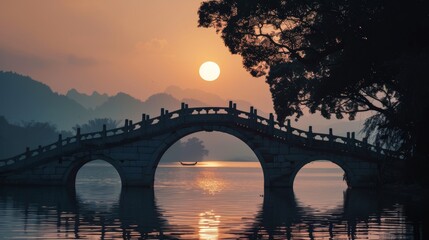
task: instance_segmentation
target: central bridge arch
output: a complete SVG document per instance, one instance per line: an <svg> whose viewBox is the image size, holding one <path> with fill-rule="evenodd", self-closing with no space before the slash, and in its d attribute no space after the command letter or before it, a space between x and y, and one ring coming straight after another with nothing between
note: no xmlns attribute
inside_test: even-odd
<svg viewBox="0 0 429 240"><path fill-rule="evenodd" d="M161 159L164 155L167 150L175 143L181 139L193 134L200 132L218 132L226 134L234 137L238 139L246 145L254 154L258 160L262 168L262 170L264 177L264 181L266 175L264 172L265 167L264 166L265 162L264 157L258 147L245 132L238 131L233 128L221 125L217 126L216 125L212 125L198 124L200 125L189 126L181 128L178 131L174 131L169 134L163 139L163 143L159 147L154 153L153 157L153 161L152 168L156 169ZM153 178L155 178L155 170L154 174Z"/></svg>

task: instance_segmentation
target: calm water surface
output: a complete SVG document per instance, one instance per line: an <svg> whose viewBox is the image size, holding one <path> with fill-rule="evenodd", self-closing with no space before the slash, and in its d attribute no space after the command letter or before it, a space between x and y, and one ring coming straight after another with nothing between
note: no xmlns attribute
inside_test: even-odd
<svg viewBox="0 0 429 240"><path fill-rule="evenodd" d="M297 177L293 191L285 189L264 190L262 170L257 164L247 164L239 163L225 164L213 162L193 167L181 167L177 165L165 165L157 169L155 189L129 188L121 189L119 176L111 166L102 162L94 161L80 170L78 174L76 191L70 191L60 188L35 187L29 188L6 187L0 188L0 239L199 239L427 239L425 224L427 215L424 200L415 196L383 192L356 190L347 190L342 178L341 170L327 167L303 169Z"/></svg>

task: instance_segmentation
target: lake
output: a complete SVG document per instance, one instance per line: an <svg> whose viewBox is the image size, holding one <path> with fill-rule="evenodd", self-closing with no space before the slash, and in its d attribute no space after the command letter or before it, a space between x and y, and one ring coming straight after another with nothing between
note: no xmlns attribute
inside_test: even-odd
<svg viewBox="0 0 429 240"><path fill-rule="evenodd" d="M93 161L82 168L78 173L75 191L57 187L0 187L0 239L201 239L428 239L425 201L416 195L400 194L394 192L348 189L342 179L342 170L326 162L310 164L300 171L295 181L294 189L263 189L263 174L259 163L247 163L239 162L229 163L212 161L199 163L195 166L183 166L174 163L161 165L157 170L154 188L121 188L119 176L111 166L101 161Z"/></svg>

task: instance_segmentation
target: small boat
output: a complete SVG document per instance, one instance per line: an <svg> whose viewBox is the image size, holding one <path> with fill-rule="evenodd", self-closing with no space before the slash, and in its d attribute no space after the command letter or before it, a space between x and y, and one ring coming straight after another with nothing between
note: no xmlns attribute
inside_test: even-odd
<svg viewBox="0 0 429 240"><path fill-rule="evenodd" d="M182 162L180 162L181 165L188 166L193 166L197 164L197 162L188 163Z"/></svg>

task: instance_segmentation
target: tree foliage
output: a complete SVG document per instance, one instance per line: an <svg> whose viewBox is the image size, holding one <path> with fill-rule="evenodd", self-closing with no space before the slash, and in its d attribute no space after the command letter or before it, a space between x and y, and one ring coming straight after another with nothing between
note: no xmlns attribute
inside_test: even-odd
<svg viewBox="0 0 429 240"><path fill-rule="evenodd" d="M112 118L96 118L91 120L90 120L86 123L81 125L77 124L73 129L75 131L79 128L81 129L81 133L85 133L96 132L102 131L103 127L105 124L107 129L112 129L117 128L120 122L121 121L110 119Z"/></svg>
<svg viewBox="0 0 429 240"><path fill-rule="evenodd" d="M203 141L196 137L192 137L185 141L180 140L173 144L166 152L163 157L163 161L168 162L176 162L181 161L188 162L198 162L203 160L205 155L206 157L209 152L206 148Z"/></svg>
<svg viewBox="0 0 429 240"><path fill-rule="evenodd" d="M374 136L376 141L388 147L403 150L411 156L419 155L427 160L428 154L425 139L429 134L424 115L429 112L429 82L426 75L429 64L428 52L429 36L429 3L422 0L401 1L397 0L334 0L330 1L308 0L210 0L202 3L199 10L199 27L213 27L220 34L231 53L242 55L244 67L255 77L265 76L271 92L276 113L281 122L288 116L302 117L306 108L312 113L319 112L328 119L334 116L339 119L346 116L352 121L359 112L369 112L373 115L366 121L364 131Z"/></svg>

